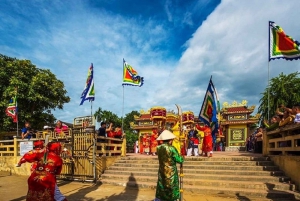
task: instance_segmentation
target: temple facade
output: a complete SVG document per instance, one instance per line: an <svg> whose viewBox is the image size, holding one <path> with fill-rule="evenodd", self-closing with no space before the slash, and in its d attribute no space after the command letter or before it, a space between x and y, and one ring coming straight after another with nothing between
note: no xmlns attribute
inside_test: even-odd
<svg viewBox="0 0 300 201"><path fill-rule="evenodd" d="M258 113L254 116L251 115L256 107L254 106L248 107L246 99L239 103L235 101L231 104L224 102L223 107L220 113L220 122L222 134L224 136L225 148L226 151L237 151L245 149L245 143L248 136L252 133L251 129L254 129L259 120L260 115Z"/></svg>
<svg viewBox="0 0 300 201"><path fill-rule="evenodd" d="M137 131L138 137L138 147L139 153L145 153L151 152L151 148L154 141L154 137L156 133L159 133L165 129L171 130L177 136L179 141L181 142L182 146L184 146L186 140L187 128L195 122L194 113L191 111L186 111L182 113L182 117L181 120L177 113L172 110L168 111L163 107L159 106L155 106L146 111L141 109L140 116L134 116L135 122L131 122L131 128ZM182 131L178 125L180 125L180 121L182 125Z"/></svg>

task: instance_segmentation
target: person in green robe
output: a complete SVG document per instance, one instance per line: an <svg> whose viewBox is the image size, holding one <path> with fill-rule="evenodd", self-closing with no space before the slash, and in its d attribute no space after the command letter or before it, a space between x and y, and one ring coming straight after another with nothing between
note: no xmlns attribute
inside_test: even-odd
<svg viewBox="0 0 300 201"><path fill-rule="evenodd" d="M163 143L157 147L157 153L159 161L158 179L157 183L156 194L156 199L153 201L177 201L180 197L180 193L178 173L176 163L183 163L184 159L178 152L176 148L172 145L172 141L177 137L168 130L164 130L157 139L163 141Z"/></svg>

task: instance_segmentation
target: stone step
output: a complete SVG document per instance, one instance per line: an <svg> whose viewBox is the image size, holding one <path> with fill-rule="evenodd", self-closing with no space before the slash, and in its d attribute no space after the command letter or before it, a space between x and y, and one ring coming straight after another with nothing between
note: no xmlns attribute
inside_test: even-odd
<svg viewBox="0 0 300 201"><path fill-rule="evenodd" d="M184 173L189 173L194 174L192 173L203 174L207 174L226 175L253 175L260 176L258 175L265 176L283 176L284 174L283 172L278 170L272 171L254 171L248 170L250 171L238 170L222 170L215 169L217 170L211 169L188 169L184 168ZM132 172L138 171L141 172L148 172L146 173L154 172L156 175L158 171L158 166L156 167L146 168L142 168L134 169L130 167L115 166L111 166L108 170L111 170L115 172L129 171Z"/></svg>
<svg viewBox="0 0 300 201"><path fill-rule="evenodd" d="M256 157L246 157L241 156L237 157L204 157L201 156L197 157L185 157L185 161L271 161L269 157L264 157L260 156ZM121 157L120 160L158 160L157 156L145 156L143 157Z"/></svg>
<svg viewBox="0 0 300 201"><path fill-rule="evenodd" d="M221 180L210 180L194 178L188 178L184 177L183 180L184 181L184 185L199 186L211 186L213 187L232 188L257 189L274 190L295 190L295 185L291 184L276 182L275 181L271 182L266 181L264 182L254 181L248 182L250 181L239 181L225 180L227 181ZM101 176L103 177L101 178L108 180L128 181L145 182L151 182L155 183L157 181L157 177L153 177L136 175L125 175L109 174L105 174Z"/></svg>
<svg viewBox="0 0 300 201"><path fill-rule="evenodd" d="M292 191L268 190L270 189L253 189L237 188L229 187L231 188L216 187L212 188L211 186L201 186L203 185L198 186L184 185L183 187L184 191L189 191L189 192L214 195L230 195L235 196L242 199L239 200L251 200L247 197L256 198L266 198L274 200L282 201L285 200L292 201L297 200L300 198L299 194ZM147 188L156 189L156 182L126 181L118 180L102 179L101 182L104 183L108 184L125 186L135 188ZM183 196L184 198L184 193Z"/></svg>
<svg viewBox="0 0 300 201"><path fill-rule="evenodd" d="M224 175L220 174L203 174L195 172L188 173L184 172L184 178L196 179L215 180L225 180L246 181L250 181L271 182L287 182L291 179L290 178L285 176L270 176L258 175L258 176L254 174L256 172L253 172L253 175L241 175L237 176L232 174L228 174ZM132 174L135 176L145 176L157 178L157 171L155 172L144 172L134 171L134 173L131 171L122 171L106 170L104 176L109 175L125 175L127 176Z"/></svg>
<svg viewBox="0 0 300 201"><path fill-rule="evenodd" d="M280 169L276 166L232 166L214 165L210 165L212 166L206 165L202 165L201 163L197 165L188 165L184 164L184 168L187 169L212 169L217 170L215 169L230 170L242 170L249 171L247 170L258 171L263 171L261 170L272 171L278 170ZM131 167L135 169L148 168L154 168L154 167L158 168L158 164L152 163L145 164L143 163L115 163L114 166L117 167Z"/></svg>
<svg viewBox="0 0 300 201"><path fill-rule="evenodd" d="M197 164L206 165L217 165L236 166L272 166L275 164L271 161L186 161L182 164L187 165L199 165ZM158 160L120 160L115 163L116 164L154 164L158 164Z"/></svg>

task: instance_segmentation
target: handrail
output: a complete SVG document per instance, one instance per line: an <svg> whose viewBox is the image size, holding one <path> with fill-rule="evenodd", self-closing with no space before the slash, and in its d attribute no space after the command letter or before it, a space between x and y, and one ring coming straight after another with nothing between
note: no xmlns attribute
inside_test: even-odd
<svg viewBox="0 0 300 201"><path fill-rule="evenodd" d="M283 127L281 127L275 130L264 133L263 139L264 143L264 155L299 155L300 151L300 124L290 124L292 125L287 125Z"/></svg>

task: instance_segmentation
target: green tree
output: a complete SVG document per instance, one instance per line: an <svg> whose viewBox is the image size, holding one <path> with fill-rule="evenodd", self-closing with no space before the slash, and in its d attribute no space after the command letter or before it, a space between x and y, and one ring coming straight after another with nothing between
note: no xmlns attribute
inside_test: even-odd
<svg viewBox="0 0 300 201"><path fill-rule="evenodd" d="M132 152L135 150L133 149L134 147L135 142L138 140L138 136L137 133L136 133L129 131L124 132L126 133L126 142L127 152Z"/></svg>
<svg viewBox="0 0 300 201"><path fill-rule="evenodd" d="M94 117L95 117L97 122L101 122L103 121L107 123L113 123L114 126L121 126L122 122L121 118L120 118L115 114L110 111L106 110L102 110L102 109L100 106L96 112L95 111Z"/></svg>
<svg viewBox="0 0 300 201"><path fill-rule="evenodd" d="M0 93L2 98L0 101L0 125L2 129L6 129L10 127L15 127L10 118L5 115L5 110L11 97L15 95L15 88L17 88L18 116L21 127L25 121L30 121L33 127L40 130L44 124L50 123L54 123L55 117L51 114L51 110L59 109L63 109L64 103L68 103L70 101L70 97L66 95L67 91L65 90L63 82L57 79L55 75L49 69L39 69L28 60L21 60L5 56L0 54L0 86L1 84Z"/></svg>
<svg viewBox="0 0 300 201"><path fill-rule="evenodd" d="M268 117L268 100L269 102L269 115L270 119L274 114L275 116L275 112L279 105L283 104L288 107L292 107L294 103L300 102L300 83L299 72L295 72L287 75L285 75L282 73L277 77L272 78L269 85L262 94L263 95L261 99L260 100L260 105L258 109L258 111L261 115L261 120L263 119L267 119ZM269 94L269 101L268 98L268 92Z"/></svg>
<svg viewBox="0 0 300 201"><path fill-rule="evenodd" d="M130 127L130 123L133 122L135 122L134 118L135 114L136 116L140 116L140 113L137 111L133 111L131 112L126 114L124 118L124 126L123 124L124 130L128 131L127 130L132 132L133 131Z"/></svg>

